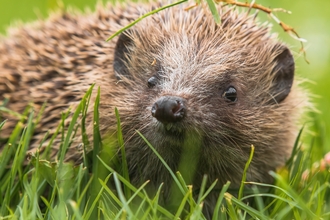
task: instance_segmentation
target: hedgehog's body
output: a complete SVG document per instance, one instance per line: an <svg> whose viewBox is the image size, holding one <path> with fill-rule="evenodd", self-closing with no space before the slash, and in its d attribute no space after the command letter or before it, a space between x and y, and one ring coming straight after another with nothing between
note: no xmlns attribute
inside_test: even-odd
<svg viewBox="0 0 330 220"><path fill-rule="evenodd" d="M226 7L221 9L222 24L217 26L212 17L199 8L184 12L183 7L175 7L148 18L139 23L128 32L129 37L122 35L109 43L105 42L106 38L150 8L146 6L131 6L112 9L100 9L95 14L79 16L64 15L55 17L32 27L24 27L17 30L0 43L0 99L9 98L8 108L21 113L31 100L37 110L46 100L48 104L42 118L36 130L37 134L32 142L34 148L47 130L54 131L60 120L60 112L77 103L92 83L101 87L100 126L103 138L117 128L113 109L117 107L120 113L131 180L135 184L151 179L150 185L157 186L164 181L164 197L168 196L172 178L162 163L136 132L137 129L147 138L173 170L181 169L179 163L184 161L192 165L192 171L186 172L194 186L198 188L204 174L208 174L210 182L218 179L219 186L230 180L232 187L239 187L243 170L250 153L251 145L255 145L255 154L247 176L247 181L270 182L269 170L273 170L282 165L289 156L295 139L295 124L298 110L303 104L298 98L301 93L293 82L294 62L291 54L287 48L270 36L266 27L258 27L253 19L244 14L238 14ZM16 121L10 118L0 134L2 138L8 137ZM82 140L77 139L68 155L74 159L81 157L75 148ZM92 110L87 121L92 125ZM87 129L88 135L92 136L92 129Z"/></svg>

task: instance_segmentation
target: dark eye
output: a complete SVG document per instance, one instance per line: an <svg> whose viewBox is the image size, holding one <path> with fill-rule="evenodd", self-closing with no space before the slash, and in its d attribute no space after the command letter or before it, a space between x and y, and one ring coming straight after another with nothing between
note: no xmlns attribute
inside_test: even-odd
<svg viewBox="0 0 330 220"><path fill-rule="evenodd" d="M229 86L224 92L222 96L228 101L232 102L236 102L237 100L237 93L236 89L232 86Z"/></svg>
<svg viewBox="0 0 330 220"><path fill-rule="evenodd" d="M154 76L152 76L152 77L148 79L148 87L150 88L154 87L157 83L157 78Z"/></svg>

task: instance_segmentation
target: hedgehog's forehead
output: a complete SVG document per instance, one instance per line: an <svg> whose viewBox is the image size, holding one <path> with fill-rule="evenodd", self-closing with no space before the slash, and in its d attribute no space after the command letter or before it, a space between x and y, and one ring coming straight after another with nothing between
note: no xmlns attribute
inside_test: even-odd
<svg viewBox="0 0 330 220"><path fill-rule="evenodd" d="M185 35L189 36L199 42L203 40L215 40L230 39L235 40L237 44L241 41L247 41L250 43L256 43L259 39L270 38L269 27L265 25L261 25L256 22L255 16L252 16L245 12L240 12L232 8L220 6L218 9L221 16L221 24L216 24L213 17L209 11L199 7L187 11L182 7L175 7L165 10L145 19L137 25L138 31L149 41L158 40L162 37L169 37L173 34ZM254 40L252 41L248 40L249 36Z"/></svg>
<svg viewBox="0 0 330 220"><path fill-rule="evenodd" d="M223 74L239 68L250 59L246 52L252 52L250 50L242 48L234 42L223 39L218 39L217 36L208 36L207 39L200 39L196 38L190 33L186 32L158 33L153 32L145 37L140 37L137 44L136 55L139 57L149 57L146 59L141 59L148 63L138 63L142 66L149 66L154 61L161 67L160 71L167 75L170 74L175 77L188 71L190 76L205 77L209 79L213 77L217 78L222 77Z"/></svg>
<svg viewBox="0 0 330 220"><path fill-rule="evenodd" d="M273 57L271 50L275 43L274 39L270 36L268 28L264 26L258 26L253 19L245 14L238 14L234 11L230 11L226 14L223 14L224 19L220 26L216 25L212 16L204 13L202 9L196 9L192 11L186 12L179 9L175 9L163 12L153 18L146 19L139 24L133 33L133 37L136 41L137 49L136 56L141 57L148 56L148 59L142 59L145 63L139 63L140 66L149 66L154 60L161 65L164 75L180 82L187 80L187 71L189 76L195 77L195 82L204 81L203 77L211 81L222 80L229 71L233 77L237 71L241 73L237 75L247 77L246 74L253 75L255 78L260 69L268 69ZM251 66L254 68L251 72Z"/></svg>
<svg viewBox="0 0 330 220"><path fill-rule="evenodd" d="M188 11L185 11L180 8L175 8L163 11L155 16L145 19L137 26L135 35L141 42L141 49L148 53L164 54L167 58L171 57L177 53L179 53L183 56L189 57L194 56L201 59L218 53L213 59L217 57L220 61L224 59L222 56L238 56L261 44L273 44L273 39L269 33L269 28L262 26L258 26L252 18L245 13L239 15L236 11L226 8L222 8L222 22L220 26L216 24L212 16L200 8Z"/></svg>

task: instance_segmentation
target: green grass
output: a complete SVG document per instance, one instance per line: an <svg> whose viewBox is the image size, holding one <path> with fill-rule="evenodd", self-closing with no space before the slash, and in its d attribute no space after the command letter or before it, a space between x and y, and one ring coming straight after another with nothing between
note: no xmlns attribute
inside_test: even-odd
<svg viewBox="0 0 330 220"><path fill-rule="evenodd" d="M68 129L63 131L63 121L56 135L60 135L63 141L60 150L58 160L51 162L45 159L44 153L31 155L29 163L24 167L25 155L35 126L33 110L29 107L24 113L20 122L14 130L0 158L0 192L3 199L0 202L0 219L129 219L177 219L183 216L187 219L204 219L202 212L203 200L213 189L215 183L206 189L206 176L203 180L202 188L197 198L193 196L192 187L187 185L181 174L171 170L157 152L142 135L138 133L164 164L172 175L173 181L179 189L182 199L175 202L175 207L168 211L159 202L162 186L159 186L158 190L152 198L147 194L145 188L148 184L148 180L138 188L129 182L127 167L120 173L115 171L115 163L105 162L108 155L103 152L103 147L98 128L98 109L100 90L94 103L94 126L92 163L88 163L89 159L85 157L82 164L75 166L73 164L64 162L65 154L75 134L75 127L77 123L84 126L85 115L93 87L88 91L75 111ZM312 147L302 150L299 144L300 134L295 144L292 157L287 164L276 172L270 173L276 181L274 185L258 183L245 182L246 171L253 157L253 145L251 149L251 155L242 178L242 184L238 193L230 191L230 181L219 191L219 196L212 219L330 219L329 182L329 165L324 165L324 161L317 163L311 161ZM124 158L122 162L126 164L123 137L121 132L119 112L115 110L118 124L117 140L112 140L113 148L121 148ZM88 144L88 138L83 134L84 143ZM26 123L26 127L22 127L22 123ZM6 122L1 122L0 127ZM83 115L78 121L79 115Z"/></svg>
<svg viewBox="0 0 330 220"><path fill-rule="evenodd" d="M25 155L35 127L38 122L38 118L42 117L42 110L37 117L30 106L20 117L20 121L13 131L6 146L0 156L0 219L153 219L177 219L183 216L188 219L203 219L202 208L204 199L211 191L214 185L207 188L205 176L198 198L193 196L192 187L187 185L181 174L167 168L172 175L174 184L178 187L181 200L174 202L174 209L168 210L160 204L161 184L153 197L146 193L148 181L137 188L130 183L126 163L124 156L120 163L124 165L121 173L116 172L116 166L119 161L109 161L105 159L114 156L115 149L120 148L121 154L125 155L123 138L120 123L120 112L116 111L118 126L117 138L113 140L105 140L112 144L108 150L103 148L104 140L101 140L100 133L98 129L98 118L99 92L95 103L89 103L92 87L83 98L81 103L78 107L63 114L63 119L54 135L49 139L54 140L56 136L61 136L62 144L56 162L47 161L47 150L40 154L30 155L30 163L23 165L26 160ZM224 185L219 194L213 215L213 219L330 219L329 165L321 158L330 148L327 144L329 139L326 133L328 123L324 122L319 114L311 114L311 120L314 125L313 131L319 134L309 139L301 139L307 132L302 129L296 141L292 155L287 164L276 172L270 173L276 181L273 185L258 183L245 182L245 172L242 178L242 184L238 192L230 190L230 182ZM63 162L67 151L74 136L77 123L81 125L83 142L85 146L92 145L94 150L90 160L85 153L82 164L75 166L70 163ZM86 136L85 120L88 104L94 104L94 124L93 143ZM73 117L67 130L63 130L64 120L69 112L73 110ZM314 90L327 92L325 82L320 81L321 87ZM168 166L144 137L140 134L154 152L163 162L164 166ZM0 111L10 111L4 108L0 106ZM54 1L48 1L49 5L54 5ZM0 122L0 129L6 121ZM51 148L51 140L46 150ZM250 157L253 161L253 150ZM246 171L249 165L249 160L246 165Z"/></svg>

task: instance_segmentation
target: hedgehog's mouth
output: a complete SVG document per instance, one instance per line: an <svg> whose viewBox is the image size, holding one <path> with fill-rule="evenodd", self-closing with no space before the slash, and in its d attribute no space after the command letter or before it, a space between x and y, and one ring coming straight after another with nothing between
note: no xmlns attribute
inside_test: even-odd
<svg viewBox="0 0 330 220"><path fill-rule="evenodd" d="M183 134L184 130L182 126L177 123L159 123L159 127L161 128L161 131L168 135L179 135Z"/></svg>
<svg viewBox="0 0 330 220"><path fill-rule="evenodd" d="M177 132L181 133L183 129L179 126L178 126L173 123L167 123L169 124L165 124L163 125L166 131L169 132Z"/></svg>

